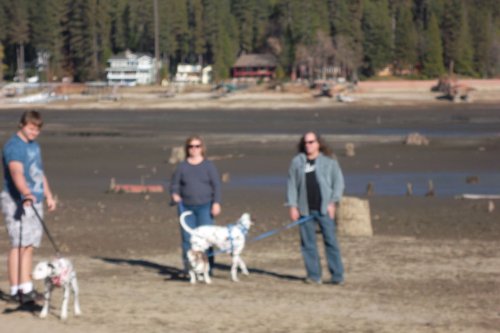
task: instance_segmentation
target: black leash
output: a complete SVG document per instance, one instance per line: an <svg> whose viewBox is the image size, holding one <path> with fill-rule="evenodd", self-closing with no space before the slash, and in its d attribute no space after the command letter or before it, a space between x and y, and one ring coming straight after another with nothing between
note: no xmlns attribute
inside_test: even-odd
<svg viewBox="0 0 500 333"><path fill-rule="evenodd" d="M56 244L44 221L35 207L32 202L32 204L31 206L35 214L42 225L43 228L56 253L56 257L58 258L62 255L60 255L60 250L58 246Z"/></svg>
<svg viewBox="0 0 500 333"><path fill-rule="evenodd" d="M20 222L19 244L18 245L18 277L17 284L19 287L21 283L22 265L22 256L21 252L22 246L22 237L23 229L22 218ZM23 302L23 295L22 291L18 289L17 295L18 293L19 302L22 306Z"/></svg>

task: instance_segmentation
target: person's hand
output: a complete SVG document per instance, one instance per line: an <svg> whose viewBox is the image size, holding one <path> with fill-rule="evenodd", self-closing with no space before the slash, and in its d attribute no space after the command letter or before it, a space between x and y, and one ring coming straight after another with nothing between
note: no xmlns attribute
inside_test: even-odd
<svg viewBox="0 0 500 333"><path fill-rule="evenodd" d="M24 207L28 207L37 202L36 197L31 193L28 194L24 196L23 205Z"/></svg>
<svg viewBox="0 0 500 333"><path fill-rule="evenodd" d="M336 208L335 203L330 203L327 207L328 216L333 220L335 217Z"/></svg>
<svg viewBox="0 0 500 333"><path fill-rule="evenodd" d="M57 203L55 199L51 196L47 196L46 201L48 209L48 211L54 211L56 209Z"/></svg>
<svg viewBox="0 0 500 333"><path fill-rule="evenodd" d="M300 213L297 207L290 207L289 210L289 215L291 220L293 221L297 221L300 217Z"/></svg>
<svg viewBox="0 0 500 333"><path fill-rule="evenodd" d="M176 203L178 203L182 201L181 197L179 197L181 196L175 193L173 193L171 197L172 197L172 200Z"/></svg>
<svg viewBox="0 0 500 333"><path fill-rule="evenodd" d="M211 215L214 216L214 217L219 215L221 211L221 207L219 203L213 203L211 210Z"/></svg>

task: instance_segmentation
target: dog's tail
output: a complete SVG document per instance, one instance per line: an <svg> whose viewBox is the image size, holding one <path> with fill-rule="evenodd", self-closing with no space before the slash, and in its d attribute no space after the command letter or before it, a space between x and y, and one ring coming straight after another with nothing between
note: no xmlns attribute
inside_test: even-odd
<svg viewBox="0 0 500 333"><path fill-rule="evenodd" d="M192 211L184 211L180 216L180 223L182 227L187 233L192 234L193 234L194 230L192 228L188 226L185 220L187 216L192 215Z"/></svg>

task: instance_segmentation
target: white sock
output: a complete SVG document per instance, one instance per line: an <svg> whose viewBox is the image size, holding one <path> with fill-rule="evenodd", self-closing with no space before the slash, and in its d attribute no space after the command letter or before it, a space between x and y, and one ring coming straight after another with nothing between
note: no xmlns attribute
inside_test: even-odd
<svg viewBox="0 0 500 333"><path fill-rule="evenodd" d="M13 296L17 295L17 294L19 290L19 285L13 285L15 286L11 286L10 289L10 295Z"/></svg>
<svg viewBox="0 0 500 333"><path fill-rule="evenodd" d="M21 289L24 295L32 291L33 289L33 285L32 281L28 281L30 282L21 283L23 284L19 285L19 289Z"/></svg>

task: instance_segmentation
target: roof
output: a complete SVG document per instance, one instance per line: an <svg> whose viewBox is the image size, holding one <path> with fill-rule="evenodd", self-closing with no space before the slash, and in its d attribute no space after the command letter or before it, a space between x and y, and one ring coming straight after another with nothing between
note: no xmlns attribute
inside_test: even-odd
<svg viewBox="0 0 500 333"><path fill-rule="evenodd" d="M133 53L128 50L126 50L126 51L112 56L108 59L110 60L129 59L138 59L145 56L146 57L152 58L153 57L149 54L143 53Z"/></svg>
<svg viewBox="0 0 500 333"><path fill-rule="evenodd" d="M244 54L239 57L233 67L273 67L277 66L277 61L275 56L271 54Z"/></svg>

